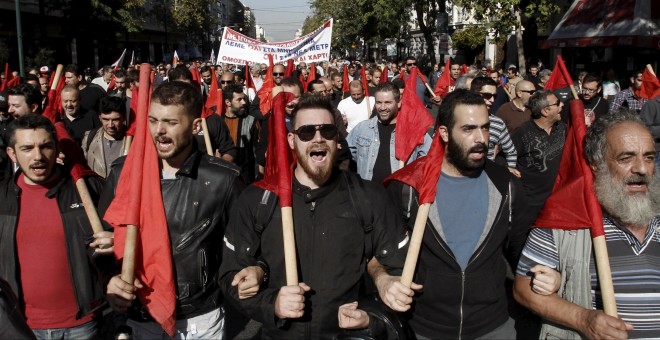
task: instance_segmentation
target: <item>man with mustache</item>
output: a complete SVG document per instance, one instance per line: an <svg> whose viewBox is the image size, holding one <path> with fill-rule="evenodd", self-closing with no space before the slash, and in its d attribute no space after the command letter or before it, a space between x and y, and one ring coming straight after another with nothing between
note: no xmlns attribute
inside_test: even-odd
<svg viewBox="0 0 660 340"><path fill-rule="evenodd" d="M602 299L595 266L589 229L571 230L533 228L519 262L514 289L515 299L545 319L540 338L578 339L582 337L592 339L657 338L660 333L660 298L657 293L660 287L660 179L655 168L655 147L652 135L633 110L608 114L598 118L589 129L585 141L584 154L593 174L595 194L603 210L603 222L619 318L608 316L602 312ZM561 279L554 282L537 280L535 274L549 272L561 273Z"/></svg>
<svg viewBox="0 0 660 340"><path fill-rule="evenodd" d="M225 114L217 117L227 126L232 141L237 150L237 155L233 162L241 169L241 176L245 184L252 183L256 178L257 168L256 170L255 150L258 134L256 120L254 117L247 114L248 105L246 96L242 85L236 84L229 84L224 86L222 91L223 101L226 107Z"/></svg>
<svg viewBox="0 0 660 340"><path fill-rule="evenodd" d="M408 240L399 217L391 205L383 188L376 184L361 180L357 175L340 170L334 166L337 149L338 131L330 102L321 96L312 95L302 97L291 113L292 130L287 134L289 147L294 150L297 162L292 175L292 205L300 285L286 285L282 233L282 222L279 203L272 193L255 186L248 187L239 198L225 235L225 244L221 283L226 297L253 319L263 323L262 337L284 339L333 339L344 328L363 328L375 325L355 302L360 296L361 282L368 263L375 266L379 264L392 268L401 268ZM242 299L233 285L234 276L241 268L261 260L270 266L270 275L257 295L248 299ZM390 282L394 277L381 273L377 277L377 282ZM272 216L267 222L259 219L263 211L272 211ZM279 95L293 96L280 88L274 88L274 99ZM361 192L361 203L352 203L357 197L349 191ZM272 210L261 206L273 199ZM363 221L372 227L368 231ZM341 308L342 312L338 323L338 313Z"/></svg>
<svg viewBox="0 0 660 340"><path fill-rule="evenodd" d="M117 158L123 154L126 128L125 124L126 110L124 100L118 97L105 97L101 99L99 118L103 127L87 131L82 141L82 147L89 166L94 171L101 177L106 178L110 172L111 165Z"/></svg>
<svg viewBox="0 0 660 340"><path fill-rule="evenodd" d="M424 286L423 293L415 296L409 322L418 339L453 339L457 338L516 339L516 331L507 311L507 294L505 286L507 264L514 268L523 245L532 218L526 212L524 189L519 180L505 168L488 159L489 115L483 97L469 90L460 89L449 93L440 106L436 126L444 145L444 155L434 203L430 207L414 281ZM388 188L389 193L396 198L407 225L412 230L419 206L414 189L400 182L393 182ZM390 291L409 296L415 292L398 283L390 286ZM398 302L389 306L396 308ZM409 303L401 300L401 305Z"/></svg>

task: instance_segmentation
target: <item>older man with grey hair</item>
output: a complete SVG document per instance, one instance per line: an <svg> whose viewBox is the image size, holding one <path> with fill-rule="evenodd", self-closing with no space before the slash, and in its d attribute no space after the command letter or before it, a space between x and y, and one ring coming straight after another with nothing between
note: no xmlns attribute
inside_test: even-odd
<svg viewBox="0 0 660 340"><path fill-rule="evenodd" d="M589 229L571 230L532 229L519 262L514 290L515 299L545 319L540 338L578 339L582 337L592 339L657 338L660 333L660 296L657 292L660 287L660 179L655 170L655 145L650 132L635 114L626 111L612 113L596 121L589 130L585 142L585 155L594 175L594 189L604 215L603 222L619 318L603 314L601 291L595 266ZM537 280L535 274L559 271L561 278L553 282Z"/></svg>

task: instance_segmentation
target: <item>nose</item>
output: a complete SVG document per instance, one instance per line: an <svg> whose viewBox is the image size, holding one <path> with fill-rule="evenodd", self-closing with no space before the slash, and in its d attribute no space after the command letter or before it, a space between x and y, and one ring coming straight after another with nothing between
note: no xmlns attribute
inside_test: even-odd
<svg viewBox="0 0 660 340"><path fill-rule="evenodd" d="M488 130L481 129L477 129L477 133L476 137L475 142L483 144L488 140L488 134L489 134Z"/></svg>
<svg viewBox="0 0 660 340"><path fill-rule="evenodd" d="M653 161L649 162L647 161L645 157L641 156L639 157L635 157L635 159L632 167L631 168L631 172L632 172L639 175L647 175L649 172L650 167L654 165Z"/></svg>

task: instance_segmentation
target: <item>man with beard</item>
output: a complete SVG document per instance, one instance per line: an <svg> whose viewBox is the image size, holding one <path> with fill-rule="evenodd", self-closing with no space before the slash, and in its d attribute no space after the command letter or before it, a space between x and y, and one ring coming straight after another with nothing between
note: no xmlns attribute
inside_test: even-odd
<svg viewBox="0 0 660 340"><path fill-rule="evenodd" d="M350 97L341 100L337 107L340 112L346 121L346 129L349 133L358 123L370 119L374 108L374 97L370 96L366 97L362 83L358 80L353 80L349 85Z"/></svg>
<svg viewBox="0 0 660 340"><path fill-rule="evenodd" d="M108 177L112 163L123 154L126 128L125 125L126 112L124 103L122 99L117 97L106 97L101 100L100 107L99 118L103 127L90 130L86 132L81 145L90 168L100 176L104 178Z"/></svg>
<svg viewBox="0 0 660 340"><path fill-rule="evenodd" d="M584 152L594 176L594 191L603 211L603 223L619 318L609 316L602 312L602 299L593 255L590 229L570 230L535 228L530 233L518 266L514 291L517 300L543 318L545 323L540 338L576 339L581 337L593 339L657 338L660 333L660 299L657 293L660 287L660 179L654 167L655 149L653 138L648 130L633 112L615 112L596 120L587 133ZM534 277L534 273L559 271L562 278L555 284L542 283ZM539 290L548 290L550 295L539 294Z"/></svg>
<svg viewBox="0 0 660 340"><path fill-rule="evenodd" d="M237 150L237 156L233 161L241 170L241 176L245 184L249 184L255 180L257 171L255 157L255 150L257 134L257 130L256 121L254 117L247 115L247 105L246 96L241 85L235 84L230 84L223 88L223 99L226 106L225 114L219 117L226 125L232 140Z"/></svg>
<svg viewBox="0 0 660 340"><path fill-rule="evenodd" d="M517 151L517 168L521 175L522 182L527 192L530 206L536 214L541 211L546 200L552 191L560 164L566 135L566 126L561 120L562 103L555 94L550 91L541 90L534 93L529 100L532 120L523 123L512 137L513 142Z"/></svg>
<svg viewBox="0 0 660 340"><path fill-rule="evenodd" d="M63 121L66 127L69 131L74 141L80 146L85 133L90 130L101 127L102 125L96 112L82 108L80 104L80 92L76 86L68 85L62 89L61 96L61 104L64 112Z"/></svg>
<svg viewBox="0 0 660 340"><path fill-rule="evenodd" d="M641 87L642 83L642 76L643 72L637 71L632 74L629 79L630 81L630 86L626 89L619 92L614 97L610 104L610 112L618 111L622 107L633 111L639 113L644 105L648 100L644 98L638 97L635 92Z"/></svg>
<svg viewBox="0 0 660 340"><path fill-rule="evenodd" d="M207 155L197 149L195 135L201 127L202 98L198 87L187 83L175 81L161 84L153 90L148 116L148 127L158 155L161 171L161 187L169 234L172 246L172 257L175 275L174 282L177 288L176 311L176 333L188 339L223 339L224 311L221 306L222 294L217 282L222 250L222 238L228 219L228 215L242 187L239 177L239 170L233 164ZM128 324L132 329L134 339L161 339L167 336L136 298L135 292L143 287L137 278L134 282L124 282L118 274L109 281L107 288L107 298L114 311L128 313ZM101 216L109 206L114 196L126 158L122 157L114 163L99 203ZM256 273L262 269L256 268L245 269ZM255 274L254 282L259 282Z"/></svg>
<svg viewBox="0 0 660 340"><path fill-rule="evenodd" d="M118 69L114 74L115 88L108 92L108 96L117 97L124 99L126 98L127 85L127 71L123 69Z"/></svg>
<svg viewBox="0 0 660 340"><path fill-rule="evenodd" d="M273 194L255 186L248 187L239 198L225 236L225 244L221 283L226 297L257 321L263 323L263 337L287 339L331 339L340 333L340 327L347 327L338 322L338 310L363 315L357 319L365 321L355 327L375 326L361 310L350 310L355 304L339 307L359 300L361 281L369 261L370 267L383 265L389 268L401 268L407 241L401 222L382 186L361 180L357 175L340 170L333 166L337 150L338 131L329 101L319 96L303 96L291 114L293 129L287 135L290 148L294 150L297 162L292 175L292 205L300 285L286 285L280 207ZM270 268L270 276L256 296L242 300L232 282L236 271L259 261L267 263ZM261 210L266 208L257 206L274 199L272 206L273 216L267 221L260 221ZM374 278L378 282L393 282L396 278L381 272ZM272 95L275 99L283 88L275 88ZM357 200L359 190L361 199L357 206L351 202ZM367 230L364 223L370 224L371 230Z"/></svg>
<svg viewBox="0 0 660 340"><path fill-rule="evenodd" d="M444 143L444 153L435 201L431 205L414 281L424 286L423 293L415 296L409 322L418 339L446 339L455 338L516 339L514 324L507 311L506 262L514 269L533 218L527 214L524 191L518 179L508 171L487 158L489 131L488 112L482 96L467 90L455 90L443 100L436 123L437 131ZM414 189L400 182L393 182L388 188L391 197L395 198L408 225L412 230L419 207ZM392 288L412 297L413 291L398 283Z"/></svg>
<svg viewBox="0 0 660 340"><path fill-rule="evenodd" d="M601 91L601 86L599 80L594 75L588 74L584 76L582 83L580 100L581 99L584 105L585 121L588 127L596 120L608 114L609 110L609 105L608 101L600 96L599 95Z"/></svg>
<svg viewBox="0 0 660 340"><path fill-rule="evenodd" d="M395 132L397 121L397 116L401 107L401 95L399 89L391 83L378 84L375 93L375 106L376 116L368 120L360 122L349 134L347 140L353 158L357 166L357 172L363 179L381 183L387 177L400 168L400 162L395 157ZM412 161L427 154L432 139L428 134L424 134L424 143L416 148L408 161Z"/></svg>

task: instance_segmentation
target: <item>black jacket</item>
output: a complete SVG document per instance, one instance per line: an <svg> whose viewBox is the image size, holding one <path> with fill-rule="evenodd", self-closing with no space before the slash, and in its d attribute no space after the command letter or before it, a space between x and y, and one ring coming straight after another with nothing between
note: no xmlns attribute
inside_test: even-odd
<svg viewBox="0 0 660 340"><path fill-rule="evenodd" d="M415 333L431 338L461 338L472 339L488 333L504 323L508 319L507 304L507 297L504 286L506 273L505 256L511 266L515 266L524 245L528 228L534 217L526 213L524 190L519 182L507 169L487 160L485 167L486 174L501 196L499 208L487 235L474 252L465 271L462 271L445 240L441 237L429 218L427 221L414 282L424 285L423 292L415 297L412 312L408 315L410 324ZM403 207L403 183L395 182L387 189L391 196ZM414 193L408 225L412 229L414 224L418 207L417 195ZM510 202L509 184L515 198ZM430 210L436 209L433 205Z"/></svg>
<svg viewBox="0 0 660 340"><path fill-rule="evenodd" d="M161 187L170 238L177 288L177 319L189 318L206 313L219 307L222 300L217 282L222 254L223 236L228 219L228 213L242 188L238 169L231 163L196 151L196 145L194 150L177 173L175 179L161 179ZM104 213L114 197L120 174L126 158L121 156L114 163L101 197L99 211Z"/></svg>
<svg viewBox="0 0 660 340"><path fill-rule="evenodd" d="M95 264L101 267L115 260L112 256L93 255L93 251L88 246L92 236L93 232L83 206L72 179L68 176L68 172L62 169L62 177L59 183L48 192L47 197L55 197L60 211L64 228L69 265L71 271L76 301L78 308L77 318L90 314L103 303L103 294L104 290L97 274ZM16 183L20 170L11 177L0 181L0 238L0 277L7 281L22 303L22 289L16 245L16 231L18 223L19 206L21 190ZM102 185L102 180L96 177L88 177L86 181L93 200L98 197L98 193Z"/></svg>
<svg viewBox="0 0 660 340"><path fill-rule="evenodd" d="M366 209L372 208L373 230L367 233L363 227L348 193L348 185L341 172L336 167L330 180L322 187L312 190L293 180L293 212L299 281L304 282L312 288L306 296L305 314L302 318L289 320L277 320L274 311L274 303L280 288L286 285L284 263L281 215L279 203L275 207L271 218L265 221L257 218L259 206L265 191L255 186L248 187L240 197L227 229L221 282L226 299L254 319L264 324L263 338L294 339L307 339L332 338L339 333L337 314L339 305L359 300L362 277L366 269L366 257L373 253L380 263L390 268L402 268L405 255L406 235L400 218L388 200L383 188L374 183L363 181L366 202L360 206ZM256 296L243 300L238 300L236 287L230 285L235 273L247 266L254 265L258 259L265 261L270 269L270 277ZM255 224L259 221L267 224L260 234ZM344 173L355 181L362 181L356 174ZM371 252L366 250L371 244Z"/></svg>

